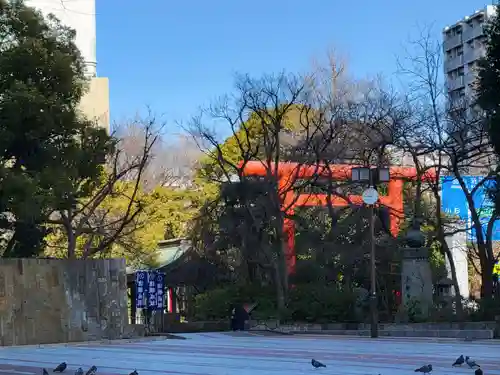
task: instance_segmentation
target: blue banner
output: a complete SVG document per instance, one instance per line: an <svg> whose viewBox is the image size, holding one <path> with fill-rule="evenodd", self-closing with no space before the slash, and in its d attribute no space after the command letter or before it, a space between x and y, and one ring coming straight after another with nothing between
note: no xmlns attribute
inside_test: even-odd
<svg viewBox="0 0 500 375"><path fill-rule="evenodd" d="M157 299L156 280L157 272L155 271L150 271L148 274L148 308L153 310L156 309L157 305Z"/></svg>
<svg viewBox="0 0 500 375"><path fill-rule="evenodd" d="M457 217L465 222L466 228L472 228L473 225L471 215L465 194L462 189L458 181L452 176L441 177L442 201L441 207L443 212L448 215ZM494 184L494 180L488 180L473 193L473 202L481 221L483 232L485 235L488 222L492 216L493 208L493 204L488 196L488 189ZM481 176L462 176L467 189L469 192L481 182L485 178ZM494 226L492 236L492 241L500 241L500 221L497 220ZM476 240L475 229L467 230L467 240L475 242Z"/></svg>
<svg viewBox="0 0 500 375"><path fill-rule="evenodd" d="M158 272L156 276L156 286L157 300L157 304L156 309L159 310L163 310L165 307L165 274L160 272Z"/></svg>
<svg viewBox="0 0 500 375"><path fill-rule="evenodd" d="M147 271L137 271L135 274L135 281L136 303L136 308L145 308L145 300L147 296Z"/></svg>

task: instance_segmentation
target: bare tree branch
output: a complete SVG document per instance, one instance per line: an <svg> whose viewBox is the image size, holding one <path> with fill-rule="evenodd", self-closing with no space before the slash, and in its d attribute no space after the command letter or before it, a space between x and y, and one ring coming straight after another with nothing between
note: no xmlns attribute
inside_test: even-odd
<svg viewBox="0 0 500 375"><path fill-rule="evenodd" d="M102 181L89 195L80 197L73 197L71 207L53 213L48 223L61 227L67 240L67 256L72 259L78 255L85 258L110 250L113 244L130 235L140 227L139 214L144 210L144 203L142 199L144 178L151 161L155 147L159 140L164 124L158 124L156 118L151 114L143 119L138 118L124 128L118 129L116 133L117 143L113 152L109 155L104 172ZM78 243L80 239L84 241L82 247L78 249ZM82 187L87 182L81 181Z"/></svg>

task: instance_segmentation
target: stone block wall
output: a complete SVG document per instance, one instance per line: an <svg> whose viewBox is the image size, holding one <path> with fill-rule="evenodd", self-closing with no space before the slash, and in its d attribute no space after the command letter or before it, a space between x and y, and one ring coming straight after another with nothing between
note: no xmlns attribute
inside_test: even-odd
<svg viewBox="0 0 500 375"><path fill-rule="evenodd" d="M121 259L87 260L45 259L0 259L0 342L1 346L82 341L120 338L125 331L127 323L127 294L125 260Z"/></svg>

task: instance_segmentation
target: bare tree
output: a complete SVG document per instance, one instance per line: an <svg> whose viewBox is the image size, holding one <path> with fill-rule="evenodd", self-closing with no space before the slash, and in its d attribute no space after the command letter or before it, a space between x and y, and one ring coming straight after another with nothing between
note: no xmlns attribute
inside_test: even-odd
<svg viewBox="0 0 500 375"><path fill-rule="evenodd" d="M348 175L346 180L340 181L332 173L332 166L339 164L373 166L389 166L388 148L393 142L393 130L399 128L404 120L404 113L400 109L401 101L397 93L393 91L378 77L371 80L354 80L346 74L345 64L337 62L334 55L330 54L326 66L317 68L310 79L312 87L319 98L314 101L325 119L318 127L315 136L304 145L302 155L309 163L323 166L322 172L313 183L317 191L323 193L326 199L326 207L331 221L329 234L322 248L331 254L332 259L339 259L344 284L347 290L352 290L355 275L368 279L368 274L363 275L357 270L369 268L361 266L369 259L371 237L369 233L369 212L363 207L356 206L350 199L350 194L359 195L365 187L352 183ZM376 214L381 220L375 231L375 244L378 248L377 259L386 261L391 252L382 250L394 250L397 241L389 235L389 214L386 207L378 207ZM383 278L382 273L378 273L378 284L383 285L388 281Z"/></svg>
<svg viewBox="0 0 500 375"><path fill-rule="evenodd" d="M158 184L175 188L184 188L191 187L194 177L193 172L198 164L200 159L203 155L195 141L187 134L175 134L170 137L168 143L163 136L163 140L151 163L150 169L151 179L154 184Z"/></svg>
<svg viewBox="0 0 500 375"><path fill-rule="evenodd" d="M297 143L297 139L311 139L317 130L319 123L326 120L314 106L312 92L303 78L291 75L280 74L273 76L265 76L259 79L243 76L238 77L235 95L224 98L193 121L190 126L190 132L212 161L204 169L205 177L213 182L230 184L247 184L254 180L251 176L245 176L244 169L248 162L257 160L264 169L263 178L257 185L261 195L266 197L266 203L260 212L269 225L268 229L260 228L263 217L256 217L255 203L243 205L239 196L240 207L245 211L244 215L251 220L253 228L251 236L257 232L263 235L265 230L272 230L271 243L260 243L260 250L265 256L276 287L278 306L280 310L284 308L288 287L287 261L284 243L287 239L283 230L285 220L289 219L290 211L294 203L294 192L303 182L300 177L303 170L300 164L294 164L294 168L288 181L280 180L281 174L279 167L281 161L293 159L294 147ZM226 127L219 132L214 129L214 125ZM244 185L239 185L239 193ZM231 137L226 141L227 134Z"/></svg>
<svg viewBox="0 0 500 375"><path fill-rule="evenodd" d="M141 186L146 192L158 186L179 187L187 187L191 184L193 176L192 174L195 166L202 154L197 145L190 136L183 134L173 134L166 132L167 128L164 123L155 126L162 131L156 130L159 135L151 149L147 164L142 172ZM140 157L143 152L142 146L148 130L144 125L144 120L136 116L136 120L128 122L120 126L116 130L114 135L121 140L121 147L123 150L121 157L124 161ZM158 122L156 118L153 121Z"/></svg>
<svg viewBox="0 0 500 375"><path fill-rule="evenodd" d="M400 70L411 82L406 88L406 109L408 116L405 126L400 129L396 142L397 148L409 157L416 168L419 178L430 169L436 170L437 180L424 185L417 179L414 214L419 217L422 213L423 194L429 190L435 203L434 223L436 230L435 237L449 262L452 279L455 291L457 308L462 307L455 266L451 250L447 245L446 238L459 230L470 230L470 228L457 229L455 224L441 214L441 177L451 176L457 179L461 186L468 202L476 235L478 255L481 260L482 286L483 297L491 296L492 287L491 272L494 263L491 248L491 233L483 233L478 213L479 207L474 203L473 196L478 188L490 177L490 169L492 157L491 146L480 118L474 115L474 108L469 99L449 95L441 79L442 63L442 46L432 38L428 30L411 44L417 52L409 54L408 61L400 63ZM486 176L477 186L470 190L465 185L463 176L471 173Z"/></svg>
<svg viewBox="0 0 500 375"><path fill-rule="evenodd" d="M225 98L217 106L213 106L192 122L190 131L212 161L204 172L209 180L230 185L237 184L232 191L238 195L238 199L232 199L240 211L237 215L250 218L252 228L242 227L238 233L247 233L246 242L259 237L269 240L267 227L261 225L263 219L268 220L273 233L271 246L266 247L262 242L250 248L254 253L257 247L265 256L274 274L280 308L284 306L288 285L283 227L285 221L294 217L293 208L300 193L308 193L304 188L325 180L329 185L327 199L331 200L336 196L343 196L349 204L347 196L338 187L348 185L347 181L333 182L329 166L335 163L382 163L385 147L391 140L386 130L395 127L396 118L391 109L393 105L391 97L377 88L375 83L356 84L343 77L343 67L330 66L327 70L318 69L305 77L281 75L264 77L256 80L246 76L239 78L234 96ZM243 189L242 183L250 179L242 174L242 170L249 161L258 161L265 171L258 195L267 197L261 211L256 210L256 200L246 205L241 196ZM288 181L278 184L279 162L293 162L285 165L295 167ZM314 173L303 174L305 165L313 166ZM218 134L214 127L222 124L227 126ZM329 208L332 216L337 216L330 201ZM234 217L227 221L235 222Z"/></svg>
<svg viewBox="0 0 500 375"><path fill-rule="evenodd" d="M99 254L103 254L112 249L113 244L120 243L124 245L133 232L141 226L139 215L145 207L142 200L143 191L141 185L155 147L160 135L162 126L157 124L156 119L151 115L142 119L138 118L116 132L116 146L109 155L104 168L102 181L94 185L92 191L85 192L87 181L76 181L75 190L67 199L70 204L52 214L48 224L53 226L59 241L52 246L64 246L67 258L79 257L86 258Z"/></svg>

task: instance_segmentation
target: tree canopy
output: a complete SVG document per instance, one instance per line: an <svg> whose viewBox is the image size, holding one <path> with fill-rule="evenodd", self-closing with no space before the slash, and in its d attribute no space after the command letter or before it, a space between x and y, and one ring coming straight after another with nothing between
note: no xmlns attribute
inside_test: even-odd
<svg viewBox="0 0 500 375"><path fill-rule="evenodd" d="M44 224L55 210L71 206L75 195L86 195L102 172L102 163L113 145L112 139L105 132L80 115L78 105L86 89L86 83L83 60L74 42L75 32L60 24L58 20L52 17L43 18L40 13L18 1L0 0L0 33L2 41L0 56L0 207L1 216L0 229L7 242L4 256L39 254L43 247L43 239L47 232Z"/></svg>
<svg viewBox="0 0 500 375"><path fill-rule="evenodd" d="M489 23L485 29L487 37L486 50L486 54L484 58L480 60L479 65L477 95L478 103L485 113L490 136L497 153L500 153L500 95L497 93L500 86L500 15L495 15L490 19Z"/></svg>

